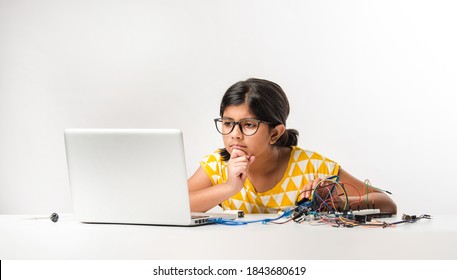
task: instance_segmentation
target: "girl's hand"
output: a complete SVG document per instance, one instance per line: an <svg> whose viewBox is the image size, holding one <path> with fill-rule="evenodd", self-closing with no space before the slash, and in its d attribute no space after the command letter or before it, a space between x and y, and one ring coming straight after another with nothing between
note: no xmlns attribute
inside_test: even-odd
<svg viewBox="0 0 457 280"><path fill-rule="evenodd" d="M320 177L308 182L302 189L303 194L298 198L302 199L304 198L309 199L314 190L316 197L313 196L313 201L317 201L318 205L319 205L319 209L314 209L312 210L325 211L330 211L332 210L339 211L343 210L345 204L342 198L338 195L338 191L335 189L333 189L334 183L330 181L323 181ZM328 205L327 208L324 204ZM323 199L325 200L325 204L324 203Z"/></svg>
<svg viewBox="0 0 457 280"><path fill-rule="evenodd" d="M228 162L227 168L228 172L228 178L227 183L231 186L238 191L242 189L244 185L245 181L247 177L247 173L249 169L249 166L253 163L255 159L254 155L249 156L244 152L240 150L234 149L231 154L231 158Z"/></svg>
<svg viewBox="0 0 457 280"><path fill-rule="evenodd" d="M317 178L313 180L304 185L301 192L302 193L299 198L300 200L304 198L309 199L311 195L311 194L318 184L322 179L318 178Z"/></svg>

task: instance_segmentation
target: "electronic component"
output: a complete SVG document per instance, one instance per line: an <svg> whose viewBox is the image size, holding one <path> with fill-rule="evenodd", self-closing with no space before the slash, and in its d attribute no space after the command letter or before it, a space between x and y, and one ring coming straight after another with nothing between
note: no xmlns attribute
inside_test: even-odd
<svg viewBox="0 0 457 280"><path fill-rule="evenodd" d="M354 221L361 223L364 223L371 222L371 216L367 215L354 215Z"/></svg>
<svg viewBox="0 0 457 280"><path fill-rule="evenodd" d="M214 222L226 225L243 225L260 222L264 224L270 223L277 224L283 224L293 221L297 223L307 222L312 225L321 224L327 224L333 227L342 227L351 228L360 226L384 228L393 226L402 223L413 223L420 219L431 219L431 216L426 214L420 216L403 214L401 221L394 222L375 220L378 218L386 218L391 217L395 213L383 212L375 207L374 200L369 201L369 189L381 191L391 194L390 192L373 187L369 181L365 181L366 189L366 200L362 200L362 195L359 195L358 207L366 202L367 209L352 210L346 190L346 186L351 185L342 183L338 181L338 176L330 176L322 180L314 186L310 196L299 199L303 194L303 192L297 194L297 198L294 206L288 209L279 211L277 218L243 221L245 220L234 221L219 219ZM224 213L236 215L240 218L244 216L244 212L237 210L226 210Z"/></svg>
<svg viewBox="0 0 457 280"><path fill-rule="evenodd" d="M403 220L392 223L393 224L408 223L412 223L416 222L421 219L431 219L431 215L425 214L419 216L413 215L404 214L402 215L402 219Z"/></svg>
<svg viewBox="0 0 457 280"><path fill-rule="evenodd" d="M59 219L59 215L57 213L53 213L49 216L41 217L34 217L29 219L32 219L36 220L41 219L49 219L53 222L56 223Z"/></svg>
<svg viewBox="0 0 457 280"><path fill-rule="evenodd" d="M375 214L380 213L380 209L363 209L359 210L352 210L352 213L355 215L362 215Z"/></svg>
<svg viewBox="0 0 457 280"><path fill-rule="evenodd" d="M229 214L234 214L238 217L236 218L240 218L244 217L244 211L242 210L224 210L224 212L222 213Z"/></svg>
<svg viewBox="0 0 457 280"><path fill-rule="evenodd" d="M59 217L57 213L52 213L50 217L50 220L55 223L58 221Z"/></svg>

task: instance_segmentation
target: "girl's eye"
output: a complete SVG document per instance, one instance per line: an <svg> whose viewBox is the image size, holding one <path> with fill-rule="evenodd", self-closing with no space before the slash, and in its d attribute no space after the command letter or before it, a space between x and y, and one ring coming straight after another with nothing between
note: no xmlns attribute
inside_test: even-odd
<svg viewBox="0 0 457 280"><path fill-rule="evenodd" d="M244 127L249 128L255 128L257 124L254 122L245 122Z"/></svg>

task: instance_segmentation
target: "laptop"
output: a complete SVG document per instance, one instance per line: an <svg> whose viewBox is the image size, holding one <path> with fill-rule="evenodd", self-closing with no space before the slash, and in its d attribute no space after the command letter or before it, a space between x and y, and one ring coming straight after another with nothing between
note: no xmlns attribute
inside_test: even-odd
<svg viewBox="0 0 457 280"><path fill-rule="evenodd" d="M105 223L159 225L192 226L213 223L216 216L204 213L191 213L188 190L185 156L182 131L175 129L65 129L64 134L70 186L72 196L74 215L80 221L86 223Z"/></svg>

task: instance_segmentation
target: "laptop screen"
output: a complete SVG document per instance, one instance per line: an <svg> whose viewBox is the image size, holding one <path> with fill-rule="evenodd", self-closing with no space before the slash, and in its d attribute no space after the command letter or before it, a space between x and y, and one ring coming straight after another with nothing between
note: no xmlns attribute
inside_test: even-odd
<svg viewBox="0 0 457 280"><path fill-rule="evenodd" d="M64 132L70 185L75 216L82 222L107 223L155 224L184 225L191 223L190 208L182 131L175 129L66 129Z"/></svg>

